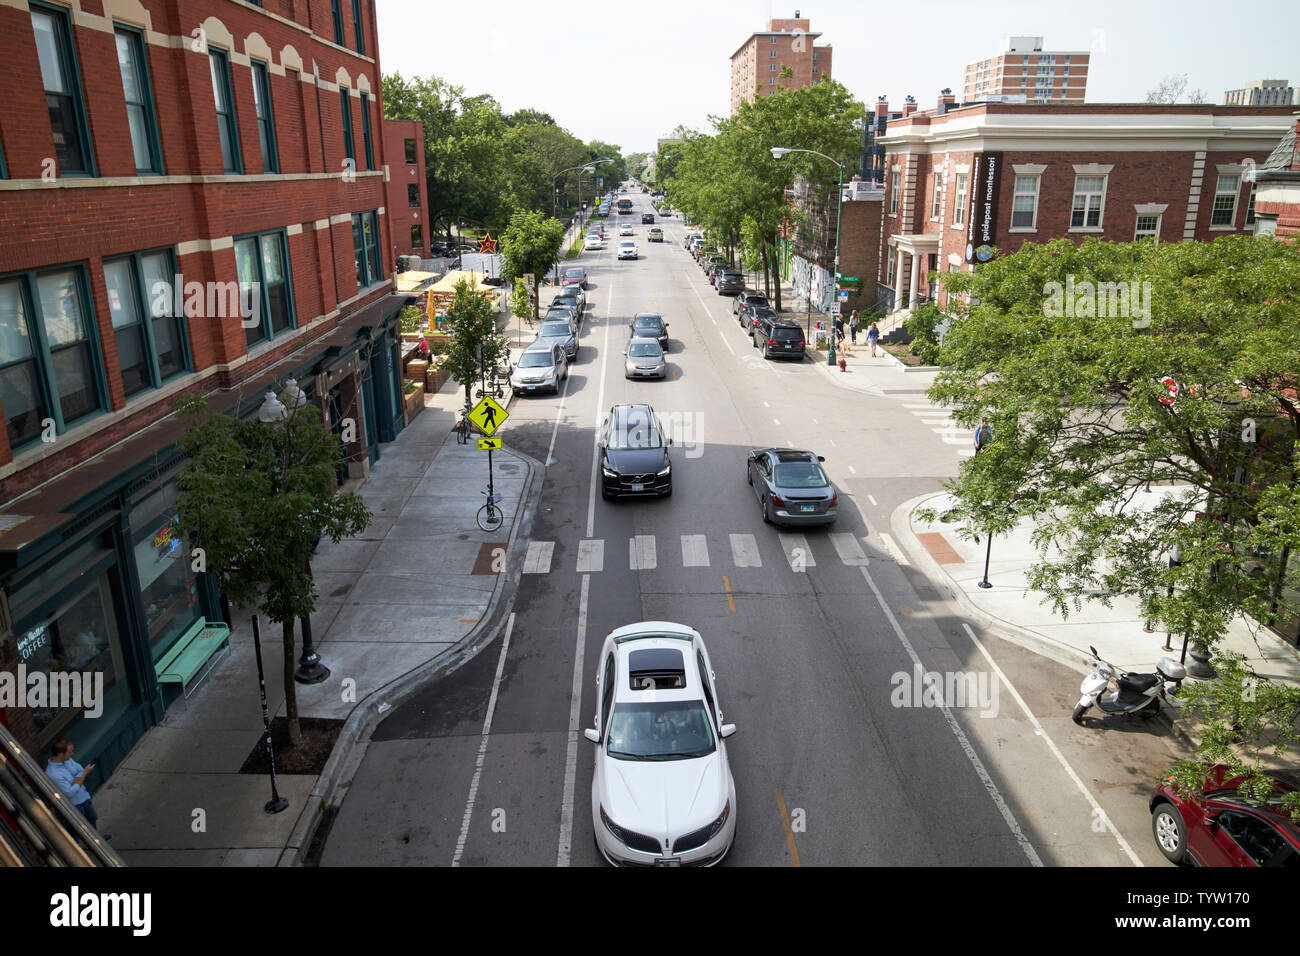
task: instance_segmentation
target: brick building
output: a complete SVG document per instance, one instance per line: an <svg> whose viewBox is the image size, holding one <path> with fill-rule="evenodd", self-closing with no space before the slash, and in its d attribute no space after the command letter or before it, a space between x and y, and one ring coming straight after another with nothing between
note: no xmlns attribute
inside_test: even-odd
<svg viewBox="0 0 1300 956"><path fill-rule="evenodd" d="M793 19L770 19L766 31L754 32L731 56L731 115L738 111L742 102L752 100L757 91L769 96L778 87L797 89L831 76L832 46L815 46L814 41L822 34L811 32L809 19L800 19L797 10ZM784 67L789 67L793 75L784 79L781 74Z"/></svg>
<svg viewBox="0 0 1300 956"><path fill-rule="evenodd" d="M970 271L977 262L1016 251L1022 244L1066 237L1079 241L1090 236L1124 243L1144 235L1165 241L1202 240L1254 230L1254 194L1242 171L1265 160L1292 123L1289 108L1198 105L1102 104L1057 105L988 103L958 106L941 102L937 110L912 113L890 121L885 137L885 208L878 276L880 301L885 311L934 297L937 284L927 281L931 271Z"/></svg>
<svg viewBox="0 0 1300 956"><path fill-rule="evenodd" d="M338 480L363 474L403 424L396 315L405 299L391 293L394 245L387 215L386 164L374 4L368 0L264 0L261 6L227 0L73 0L0 3L0 94L5 104L0 130L0 408L0 669L102 671L106 711L95 721L74 710L0 711L0 716L26 745L41 753L55 734L71 738L100 781L171 702L157 679L156 662L204 620L222 619L219 596L174 536L181 422L172 412L180 396L204 393L215 410L254 415L266 391L293 378L345 442Z"/></svg>
<svg viewBox="0 0 1300 956"><path fill-rule="evenodd" d="M1256 234L1272 235L1292 241L1300 236L1300 141L1300 112L1293 114L1296 121L1262 164L1247 173L1247 178L1253 180L1255 192Z"/></svg>
<svg viewBox="0 0 1300 956"><path fill-rule="evenodd" d="M1085 100L1090 56L1087 51L1044 51L1042 36L1010 36L1005 39L1002 51L993 57L967 64L964 70L961 100L966 103L977 101L1013 98L1019 102L1080 104Z"/></svg>
<svg viewBox="0 0 1300 956"><path fill-rule="evenodd" d="M389 172L386 203L391 223L394 255L414 255L429 258L430 238L423 124L421 121L397 120L383 120L383 133Z"/></svg>

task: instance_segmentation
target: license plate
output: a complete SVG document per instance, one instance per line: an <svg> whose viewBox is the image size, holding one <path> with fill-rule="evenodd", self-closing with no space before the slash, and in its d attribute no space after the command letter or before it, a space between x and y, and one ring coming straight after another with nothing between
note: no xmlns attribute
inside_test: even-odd
<svg viewBox="0 0 1300 956"><path fill-rule="evenodd" d="M680 858L655 858L655 867L681 867L681 862Z"/></svg>
<svg viewBox="0 0 1300 956"><path fill-rule="evenodd" d="M631 490L634 492L638 492L643 491L645 487L644 483L633 483L631 486Z"/></svg>
<svg viewBox="0 0 1300 956"><path fill-rule="evenodd" d="M809 513L815 511L815 505L809 504L805 504L801 506L802 512Z"/></svg>

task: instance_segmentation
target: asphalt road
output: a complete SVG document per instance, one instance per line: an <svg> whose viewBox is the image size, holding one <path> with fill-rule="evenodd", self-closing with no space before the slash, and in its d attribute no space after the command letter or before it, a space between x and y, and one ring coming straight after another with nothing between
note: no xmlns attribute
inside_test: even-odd
<svg viewBox="0 0 1300 956"><path fill-rule="evenodd" d="M1145 794L1179 749L1161 725L1081 729L1069 721L1080 675L1016 646L983 634L883 540L894 508L956 474L959 453L903 408L923 395L879 397L837 389L813 363L768 363L759 358L731 314L732 298L716 294L683 247L680 219L660 220L667 242L648 244L640 217L650 198L637 193L632 217L641 259L617 262L617 215L606 250L580 257L592 278L579 355L561 396L517 399L502 436L512 446L547 464L542 503L532 529L535 565L522 577L509 634L399 708L378 727L329 836L322 865L603 865L593 843L590 811L593 747L580 732L593 723L596 656L608 631L639 620L671 619L700 629L714 661L720 705L739 730L727 743L737 790L737 840L724 865L1126 865L1163 863L1150 836ZM669 499L604 502L596 492L594 430L612 404L649 401L674 435L674 495ZM835 539L819 528L785 534L765 524L743 474L749 448L788 445L817 451L840 493L839 519ZM626 381L621 374L628 319L635 311L659 311L670 325L670 377L664 382ZM986 699L969 707L905 706L900 695L917 668L970 676Z"/></svg>

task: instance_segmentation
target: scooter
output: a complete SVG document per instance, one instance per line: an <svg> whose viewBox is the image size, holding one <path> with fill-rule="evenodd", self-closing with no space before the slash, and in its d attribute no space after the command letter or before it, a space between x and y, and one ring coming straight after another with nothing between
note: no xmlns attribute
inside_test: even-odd
<svg viewBox="0 0 1300 956"><path fill-rule="evenodd" d="M1081 696L1072 714L1073 722L1082 725L1085 712L1094 705L1105 714L1138 715L1145 719L1153 718L1159 713L1161 700L1173 707L1172 699L1186 675L1186 669L1171 657L1161 656L1156 666L1157 674L1124 672L1101 658L1095 648L1090 646L1095 670L1082 681L1080 688ZM1106 696L1102 695L1113 685L1113 692Z"/></svg>

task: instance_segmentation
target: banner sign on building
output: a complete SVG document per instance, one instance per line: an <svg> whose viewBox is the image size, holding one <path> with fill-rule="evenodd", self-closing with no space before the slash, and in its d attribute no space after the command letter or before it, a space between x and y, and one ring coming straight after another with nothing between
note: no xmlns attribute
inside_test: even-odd
<svg viewBox="0 0 1300 956"><path fill-rule="evenodd" d="M993 258L997 224L997 211L1002 159L1002 153L984 153L974 156L972 164L972 178L967 221L967 240L965 258L968 263L986 262Z"/></svg>

